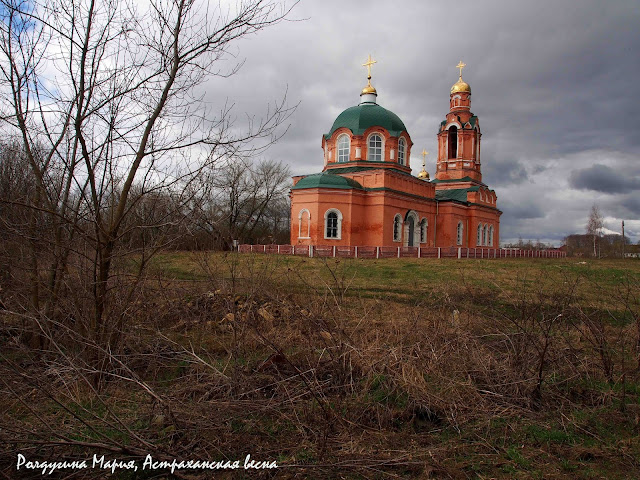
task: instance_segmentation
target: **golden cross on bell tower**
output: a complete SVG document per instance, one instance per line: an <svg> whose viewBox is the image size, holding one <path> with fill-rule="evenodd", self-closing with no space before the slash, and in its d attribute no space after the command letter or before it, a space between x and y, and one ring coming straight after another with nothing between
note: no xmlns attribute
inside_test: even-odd
<svg viewBox="0 0 640 480"><path fill-rule="evenodd" d="M459 68L460 72L459 75L461 79L462 73L462 69L467 65L461 61L460 61L456 68Z"/></svg>
<svg viewBox="0 0 640 480"><path fill-rule="evenodd" d="M372 59L370 54L369 53L367 62L361 65L367 67L368 73L368 78L369 84L370 86L371 74L371 66L376 63L378 62Z"/></svg>
<svg viewBox="0 0 640 480"><path fill-rule="evenodd" d="M426 156L427 156L429 152L427 152L424 148L422 152L423 162L423 168L425 167L426 161Z"/></svg>

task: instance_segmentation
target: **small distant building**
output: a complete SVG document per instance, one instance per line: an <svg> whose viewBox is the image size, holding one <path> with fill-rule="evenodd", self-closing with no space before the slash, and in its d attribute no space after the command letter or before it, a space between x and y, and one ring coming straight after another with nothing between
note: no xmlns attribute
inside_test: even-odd
<svg viewBox="0 0 640 480"><path fill-rule="evenodd" d="M370 66L374 63L370 58L364 65L369 69L368 84L360 93L360 103L343 111L320 142L324 153L324 167L321 173L294 177L291 193L291 244L296 245L443 247L499 247L500 211L497 206L497 194L482 181L480 154L481 134L479 120L470 110L471 88L462 78L462 69L465 65L461 61L459 79L450 89L450 110L439 126L437 135L438 149L435 177L432 181L425 168L426 153L423 149L423 167L416 177L411 174L410 156L413 143L404 122L396 114L377 104L377 91L371 84Z"/></svg>
<svg viewBox="0 0 640 480"><path fill-rule="evenodd" d="M640 245L626 245L625 248L624 254L624 258L640 258Z"/></svg>

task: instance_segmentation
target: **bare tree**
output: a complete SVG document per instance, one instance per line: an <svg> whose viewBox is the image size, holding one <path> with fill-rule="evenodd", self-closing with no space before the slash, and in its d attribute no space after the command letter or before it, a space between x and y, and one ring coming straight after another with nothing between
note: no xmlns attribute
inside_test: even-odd
<svg viewBox="0 0 640 480"><path fill-rule="evenodd" d="M601 230L604 225L602 216L597 205L595 203L591 209L586 229L587 234L593 236L593 253L594 257L598 255L596 247L596 240L600 235Z"/></svg>
<svg viewBox="0 0 640 480"><path fill-rule="evenodd" d="M239 160L212 171L210 177L206 179L207 188L203 188L204 195L198 203L201 228L216 236L222 243L222 248L230 248L234 239L242 242L269 241L279 237L280 231L287 230L289 213L288 193L290 186L290 173L288 167L280 162L268 160L255 163L244 162Z"/></svg>
<svg viewBox="0 0 640 480"><path fill-rule="evenodd" d="M20 203L29 212L23 232L25 239L43 238L39 234L43 222L50 226L45 256L41 245L31 241L31 310L48 318L56 312L59 291L66 286L70 258L84 290L83 305L88 305L83 328L96 344L112 348L117 342L124 314L112 311L114 262L129 252L123 244L131 229L150 227L128 221L142 203L160 192L171 192L178 212L195 190L191 188L207 166L231 157L249 157L275 141L290 111L283 101L268 110L261 121L250 121L245 129L233 124L229 106L225 105L216 116L195 92L212 74L225 77L236 73L239 63L226 70L221 67L235 41L279 22L289 14L291 7L268 0L247 0L231 6L188 0L154 0L146 4L130 1L102 0L46 1L0 0L0 112L7 135L17 134L34 183L33 195Z"/></svg>

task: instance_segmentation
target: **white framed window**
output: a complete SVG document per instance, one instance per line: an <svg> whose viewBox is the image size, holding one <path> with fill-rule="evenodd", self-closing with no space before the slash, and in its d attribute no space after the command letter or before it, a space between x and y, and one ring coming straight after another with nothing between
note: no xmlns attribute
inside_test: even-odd
<svg viewBox="0 0 640 480"><path fill-rule="evenodd" d="M477 228L477 238L476 242L477 246L483 245L482 244L482 224L479 224Z"/></svg>
<svg viewBox="0 0 640 480"><path fill-rule="evenodd" d="M421 221L420 226L420 243L426 243L427 241L427 236L428 222L426 218L425 218Z"/></svg>
<svg viewBox="0 0 640 480"><path fill-rule="evenodd" d="M348 135L343 134L338 137L337 144L337 162L348 162L350 153L350 140Z"/></svg>
<svg viewBox="0 0 640 480"><path fill-rule="evenodd" d="M490 226L489 227L489 233L488 244L489 246L493 246L493 231L494 233L493 225L492 225Z"/></svg>
<svg viewBox="0 0 640 480"><path fill-rule="evenodd" d="M393 241L396 242L400 242L401 240L402 226L402 217L400 214L396 214L394 218L393 229Z"/></svg>
<svg viewBox="0 0 640 480"><path fill-rule="evenodd" d="M342 214L339 210L335 209L330 209L325 212L324 219L324 233L325 231L324 239L341 239L341 234Z"/></svg>
<svg viewBox="0 0 640 480"><path fill-rule="evenodd" d="M463 225L462 221L459 221L457 227L457 245L462 245L463 241Z"/></svg>
<svg viewBox="0 0 640 480"><path fill-rule="evenodd" d="M483 245L487 245L487 230L488 232L487 224L485 224L483 228L482 243Z"/></svg>
<svg viewBox="0 0 640 480"><path fill-rule="evenodd" d="M402 165L405 165L406 145L404 138L400 138L399 142L398 143L398 163Z"/></svg>
<svg viewBox="0 0 640 480"><path fill-rule="evenodd" d="M367 143L368 150L367 151L367 160L372 161L383 161L382 155L383 149L383 141L381 135L377 134L373 134L369 136Z"/></svg>
<svg viewBox="0 0 640 480"><path fill-rule="evenodd" d="M298 238L310 238L310 212L306 209L302 209L298 215L299 221L299 233Z"/></svg>

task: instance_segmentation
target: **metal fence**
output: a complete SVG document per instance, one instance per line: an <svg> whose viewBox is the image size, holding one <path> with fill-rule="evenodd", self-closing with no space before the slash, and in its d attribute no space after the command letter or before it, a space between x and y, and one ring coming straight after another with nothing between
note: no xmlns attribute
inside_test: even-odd
<svg viewBox="0 0 640 480"><path fill-rule="evenodd" d="M567 253L559 250L534 250L490 248L442 247L385 247L363 246L342 246L320 245L305 246L301 245L239 245L237 250L241 253L258 253L292 255L312 257L353 258L447 258L470 259L521 258L565 258Z"/></svg>

